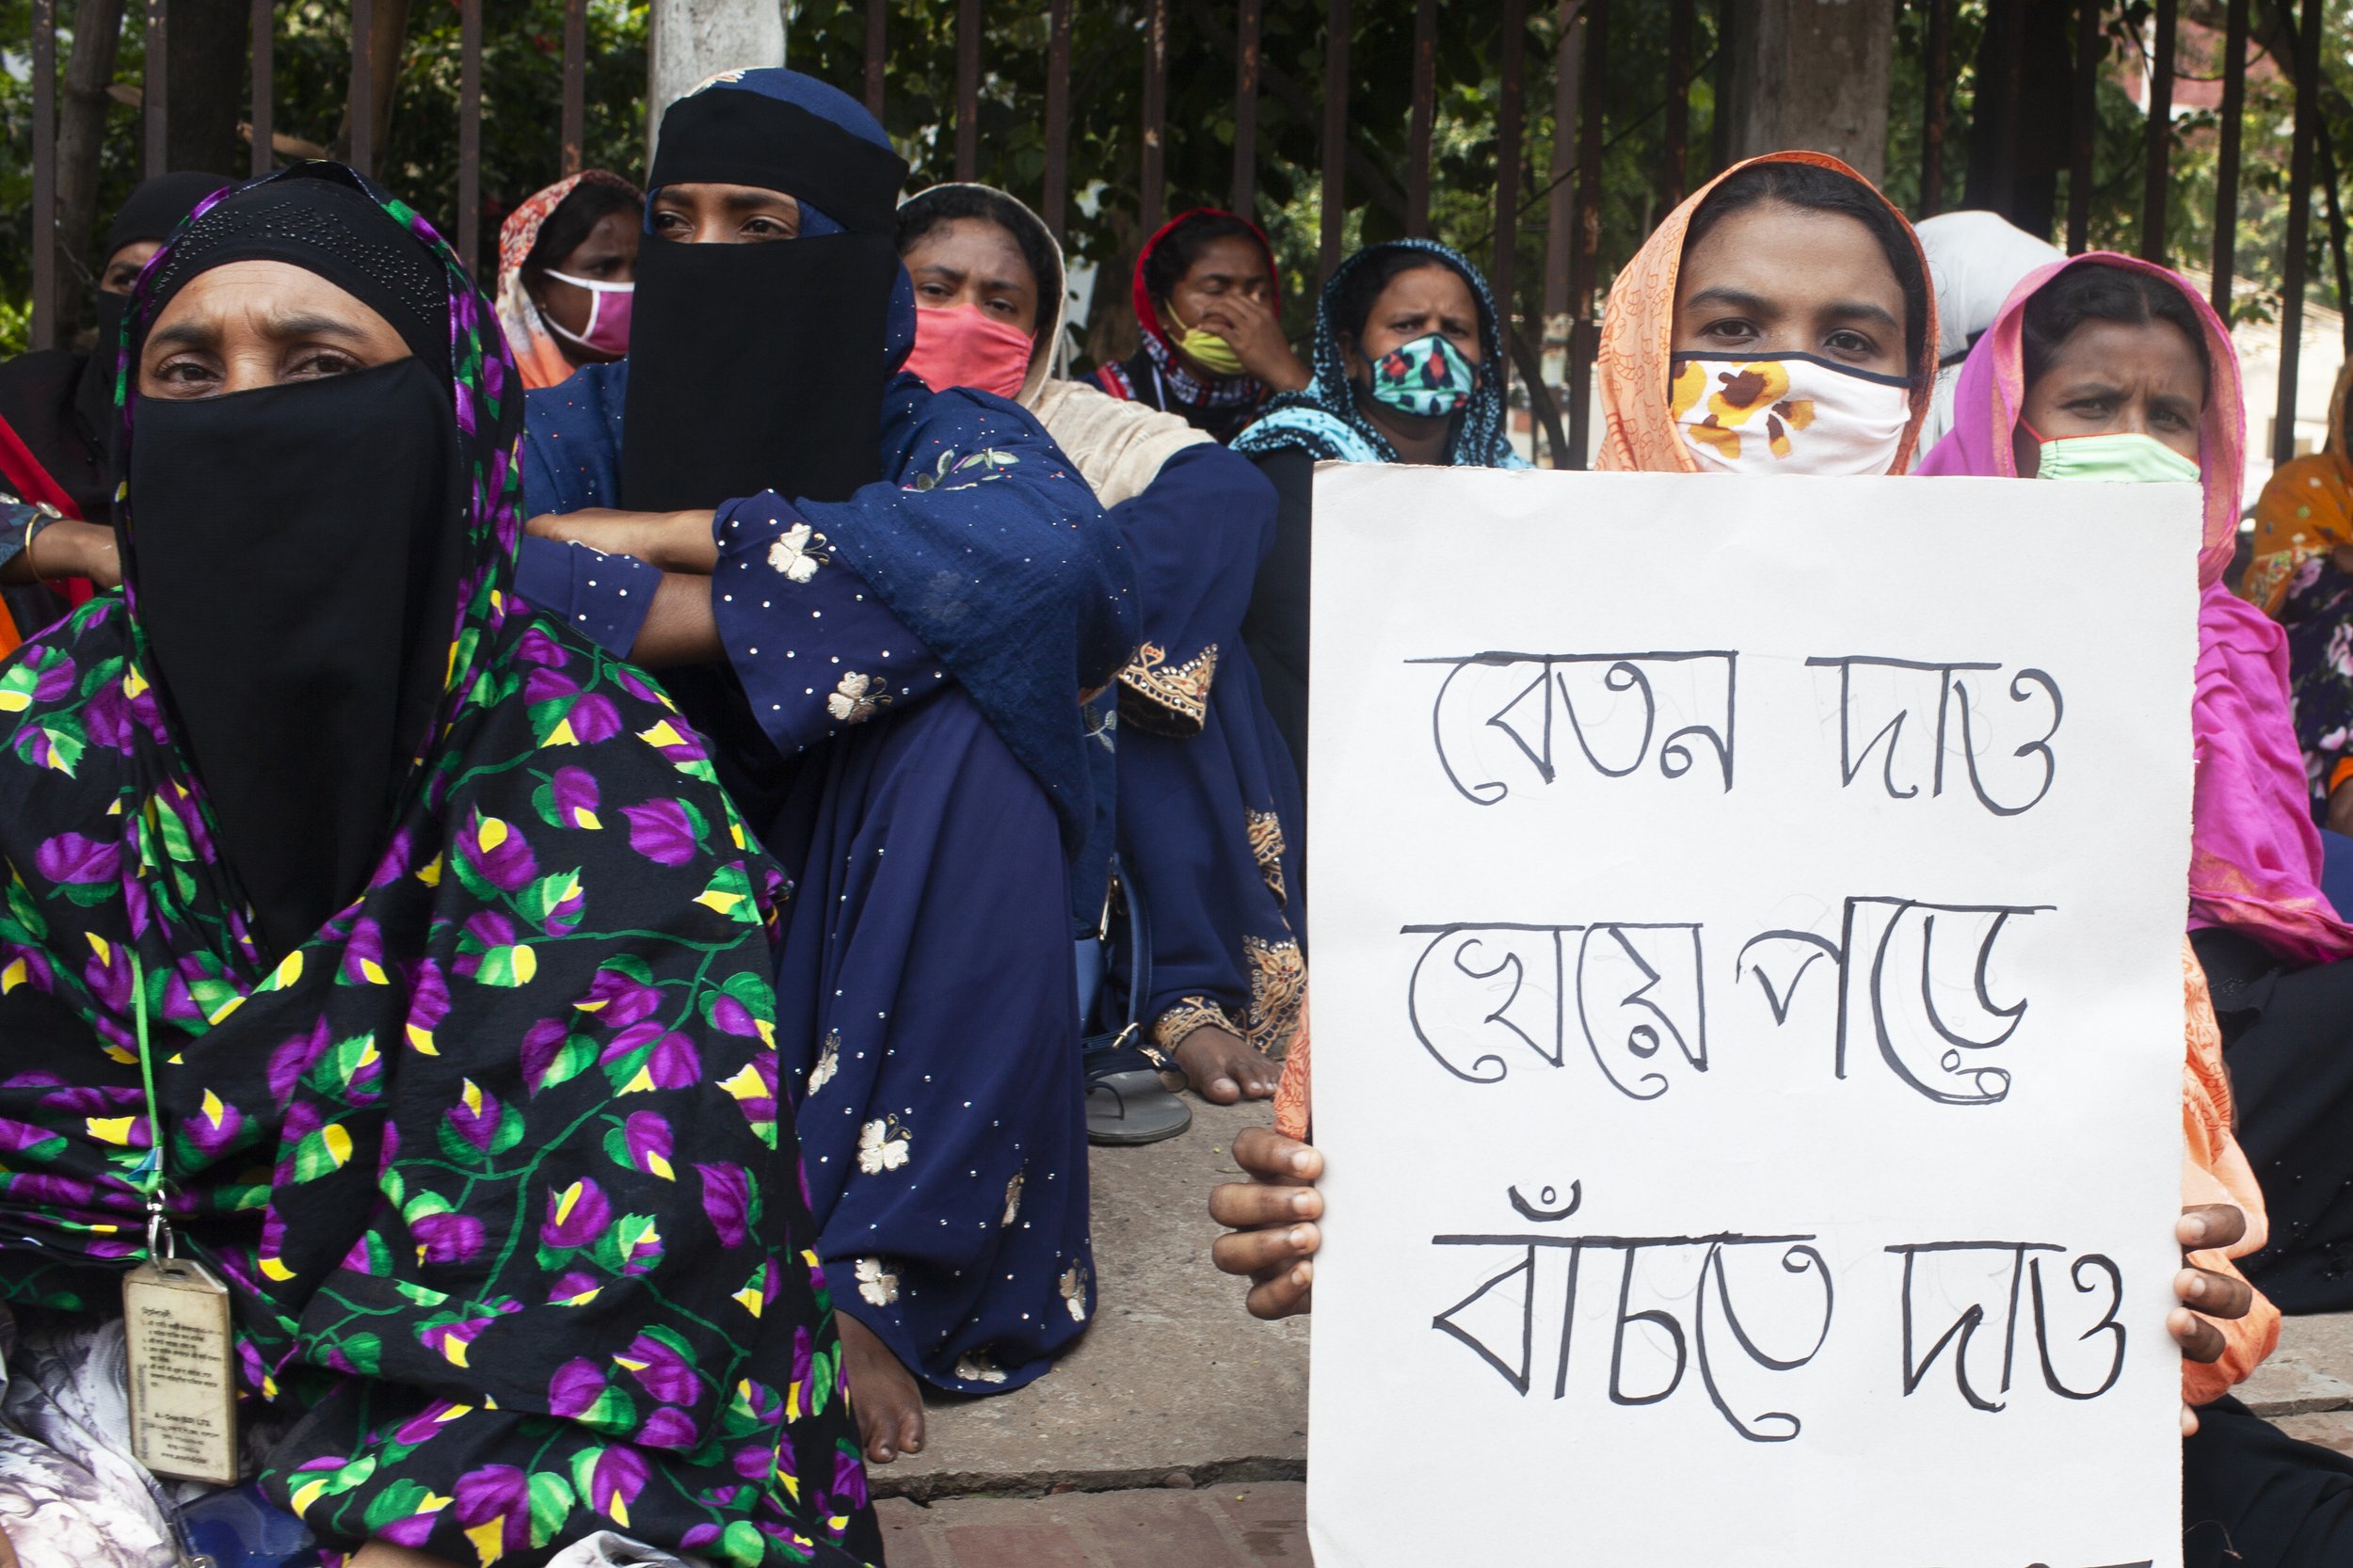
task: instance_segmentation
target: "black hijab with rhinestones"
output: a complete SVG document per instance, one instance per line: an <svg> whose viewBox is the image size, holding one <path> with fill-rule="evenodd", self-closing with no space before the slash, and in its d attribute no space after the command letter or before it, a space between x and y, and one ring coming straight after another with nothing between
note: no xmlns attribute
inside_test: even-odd
<svg viewBox="0 0 2353 1568"><path fill-rule="evenodd" d="M365 886L442 691L462 550L460 472L454 428L448 294L442 270L417 237L330 164L237 191L200 214L163 261L134 328L133 363L182 289L202 273L236 262L281 262L315 274L367 305L398 332L411 355L370 368L205 398L138 396L127 463L137 509L124 531L123 564L171 723L211 797L222 855L246 897L265 952L289 952Z"/></svg>

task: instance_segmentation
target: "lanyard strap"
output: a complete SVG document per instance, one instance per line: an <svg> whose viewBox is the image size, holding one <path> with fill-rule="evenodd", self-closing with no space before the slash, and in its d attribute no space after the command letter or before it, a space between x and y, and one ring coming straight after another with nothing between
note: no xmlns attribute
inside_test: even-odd
<svg viewBox="0 0 2353 1568"><path fill-rule="evenodd" d="M150 1044L143 967L136 950L128 950L133 987L133 1008L136 1038L152 1144L146 1157L131 1173L131 1180L145 1199L147 1221L147 1256L151 1259L176 1256L174 1239L164 1216L164 1191L168 1184L163 1122L157 1095Z"/></svg>

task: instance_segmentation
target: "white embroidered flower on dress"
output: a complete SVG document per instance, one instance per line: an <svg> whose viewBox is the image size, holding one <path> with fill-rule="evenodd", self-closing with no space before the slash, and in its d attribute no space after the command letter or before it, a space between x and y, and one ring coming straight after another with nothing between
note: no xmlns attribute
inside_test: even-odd
<svg viewBox="0 0 2353 1568"><path fill-rule="evenodd" d="M961 1356L954 1369L955 1376L962 1381L996 1384L1006 1382L1006 1374L984 1352L975 1351Z"/></svg>
<svg viewBox="0 0 2353 1568"><path fill-rule="evenodd" d="M808 1074L805 1094L811 1096L824 1087L838 1072L840 1043L839 1031L828 1031L822 1045L820 1057Z"/></svg>
<svg viewBox="0 0 2353 1568"><path fill-rule="evenodd" d="M861 1128L858 1149L859 1169L866 1174L879 1174L904 1166L909 1159L911 1134L893 1117L870 1120Z"/></svg>
<svg viewBox="0 0 2353 1568"><path fill-rule="evenodd" d="M1067 1310L1075 1321L1084 1323L1087 1316L1085 1298L1088 1272L1084 1264L1073 1264L1060 1278L1059 1290Z"/></svg>
<svg viewBox="0 0 2353 1568"><path fill-rule="evenodd" d="M870 1256L857 1259L856 1266L856 1276L860 1297L872 1305L887 1306L896 1303L899 1295L899 1276L886 1269L880 1256Z"/></svg>
<svg viewBox="0 0 2353 1568"><path fill-rule="evenodd" d="M831 560L824 536L815 533L809 524L803 522L794 525L771 544L768 554L768 565L795 584L805 584L812 580L819 568Z"/></svg>
<svg viewBox="0 0 2353 1568"><path fill-rule="evenodd" d="M1008 1182L1000 1227L1009 1226L1014 1223L1018 1211L1025 1178L1023 1173L1017 1171Z"/></svg>
<svg viewBox="0 0 2353 1568"><path fill-rule="evenodd" d="M849 672L840 678L834 692L827 696L826 704L829 714L840 723L850 724L864 722L881 708L888 705L891 697L878 678L858 672Z"/></svg>

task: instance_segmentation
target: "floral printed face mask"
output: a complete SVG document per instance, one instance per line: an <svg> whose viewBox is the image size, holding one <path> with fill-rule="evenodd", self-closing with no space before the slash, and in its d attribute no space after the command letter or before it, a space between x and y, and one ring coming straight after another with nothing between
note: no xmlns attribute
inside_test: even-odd
<svg viewBox="0 0 2353 1568"><path fill-rule="evenodd" d="M1442 333L1433 332L1406 343L1373 361L1370 391L1375 401L1399 412L1423 418L1443 418L1456 413L1468 404L1476 381L1473 364Z"/></svg>
<svg viewBox="0 0 2353 1568"><path fill-rule="evenodd" d="M1683 437L1703 472L1869 475L1888 472L1911 420L1910 383L1906 378L1864 372L1804 354L1762 355L1733 359L1681 353L1672 360L1671 406Z"/></svg>

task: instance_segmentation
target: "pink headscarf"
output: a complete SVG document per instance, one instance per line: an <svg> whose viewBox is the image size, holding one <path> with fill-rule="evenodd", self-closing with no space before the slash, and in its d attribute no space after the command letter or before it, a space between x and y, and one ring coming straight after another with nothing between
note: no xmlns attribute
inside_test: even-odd
<svg viewBox="0 0 2353 1568"><path fill-rule="evenodd" d="M2093 252L2046 265L2024 278L1968 357L1956 388L1953 428L1922 463L1918 473L2017 477L2011 438L2025 401L2023 328L2027 300L2068 268L2102 264L2151 275L2183 294L2201 322L2212 375L2199 445L2204 492L2204 528L2200 558L2200 648L2192 712L2196 760L2189 924L2239 928L2282 957L2314 963L2353 956L2353 927L2339 920L2318 885L2323 854L2291 716L2285 643L2279 626L2221 584L2237 532L2245 450L2245 421L2238 362L2229 334L2203 297L2172 271L2115 253Z"/></svg>

